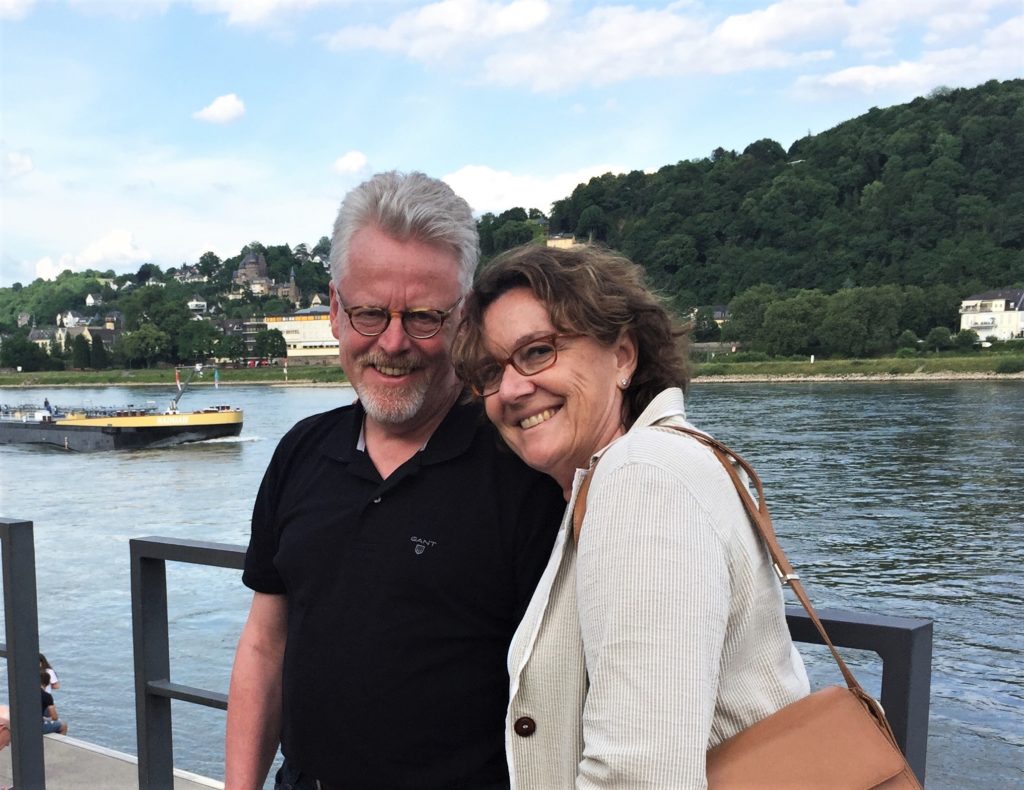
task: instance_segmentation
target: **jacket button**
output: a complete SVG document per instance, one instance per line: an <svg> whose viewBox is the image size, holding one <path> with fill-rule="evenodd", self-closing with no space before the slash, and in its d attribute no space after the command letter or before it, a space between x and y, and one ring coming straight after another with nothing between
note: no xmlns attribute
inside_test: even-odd
<svg viewBox="0 0 1024 790"><path fill-rule="evenodd" d="M528 737L535 733L536 727L536 722L531 718L526 716L518 718L514 724L514 730L520 737Z"/></svg>

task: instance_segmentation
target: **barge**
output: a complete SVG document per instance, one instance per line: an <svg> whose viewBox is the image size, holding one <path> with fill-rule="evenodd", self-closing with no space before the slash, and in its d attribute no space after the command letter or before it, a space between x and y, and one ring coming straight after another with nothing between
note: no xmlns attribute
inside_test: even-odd
<svg viewBox="0 0 1024 790"><path fill-rule="evenodd" d="M0 406L0 444L23 444L46 445L72 451L91 451L155 448L240 435L243 425L243 411L223 404L192 411L179 411L178 402L188 385L182 387L179 382L179 391L166 410L160 410L154 405L64 409L51 407L47 401L43 406Z"/></svg>

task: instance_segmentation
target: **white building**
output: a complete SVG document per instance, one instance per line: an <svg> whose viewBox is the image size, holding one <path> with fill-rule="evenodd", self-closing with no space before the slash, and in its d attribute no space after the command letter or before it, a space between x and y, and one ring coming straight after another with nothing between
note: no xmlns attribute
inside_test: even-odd
<svg viewBox="0 0 1024 790"><path fill-rule="evenodd" d="M188 309L196 316L204 315L207 311L207 302L198 295L194 295L187 303Z"/></svg>
<svg viewBox="0 0 1024 790"><path fill-rule="evenodd" d="M288 362L295 364L329 364L338 360L339 345L331 330L328 306L316 305L286 316L265 316L266 329L278 329L286 341Z"/></svg>
<svg viewBox="0 0 1024 790"><path fill-rule="evenodd" d="M960 311L961 318L960 327L961 331L972 330L983 340L992 336L1002 341L1017 338L1024 338L1024 289L1002 289L969 296L961 302Z"/></svg>

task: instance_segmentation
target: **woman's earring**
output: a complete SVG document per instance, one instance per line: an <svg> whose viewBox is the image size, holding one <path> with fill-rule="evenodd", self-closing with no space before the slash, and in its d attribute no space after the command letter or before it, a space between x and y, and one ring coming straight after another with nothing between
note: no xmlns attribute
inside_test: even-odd
<svg viewBox="0 0 1024 790"><path fill-rule="evenodd" d="M629 383L629 379L627 378L623 378L620 382L620 387L624 390L628 387Z"/></svg>

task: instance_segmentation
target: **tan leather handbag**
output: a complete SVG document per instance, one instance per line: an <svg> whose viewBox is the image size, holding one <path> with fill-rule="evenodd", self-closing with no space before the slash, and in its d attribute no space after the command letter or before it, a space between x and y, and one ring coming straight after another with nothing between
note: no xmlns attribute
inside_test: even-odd
<svg viewBox="0 0 1024 790"><path fill-rule="evenodd" d="M707 780L711 790L742 790L746 788L798 790L864 790L871 788L920 790L920 784L897 745L881 706L862 689L830 640L789 561L777 541L759 477L744 459L720 442L696 430L675 426L658 426L690 435L710 449L726 469L754 526L765 543L781 581L791 587L837 662L847 686L826 687L785 707L707 751ZM586 495L596 462L581 487L574 509L573 522L577 543L586 508ZM745 472L758 494L756 503L737 471L737 467Z"/></svg>

